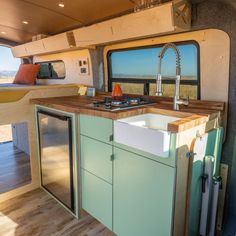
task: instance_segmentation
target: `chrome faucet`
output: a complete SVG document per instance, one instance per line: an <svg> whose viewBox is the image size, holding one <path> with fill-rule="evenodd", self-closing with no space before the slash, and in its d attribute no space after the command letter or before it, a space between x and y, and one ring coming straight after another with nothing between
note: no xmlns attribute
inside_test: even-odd
<svg viewBox="0 0 236 236"><path fill-rule="evenodd" d="M175 110L179 110L179 105L187 105L189 104L189 100L187 99L180 99L180 82L181 76L180 53L178 49L175 44L171 43L168 43L164 45L159 55L159 64L156 82L157 86L156 96L161 96L163 95L162 90L162 79L161 70L162 60L168 48L174 49L173 50L176 56L176 71L175 90L175 94L173 100L173 109Z"/></svg>

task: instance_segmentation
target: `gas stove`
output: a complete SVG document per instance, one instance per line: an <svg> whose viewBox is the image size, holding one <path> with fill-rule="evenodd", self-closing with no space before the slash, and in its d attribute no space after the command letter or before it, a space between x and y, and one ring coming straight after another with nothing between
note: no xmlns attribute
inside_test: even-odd
<svg viewBox="0 0 236 236"><path fill-rule="evenodd" d="M111 111L115 111L128 109L140 107L147 105L150 105L156 103L142 97L129 97L125 96L123 97L118 99L114 99L110 97L105 97L103 101L97 101L92 104L93 107L96 108L103 110Z"/></svg>

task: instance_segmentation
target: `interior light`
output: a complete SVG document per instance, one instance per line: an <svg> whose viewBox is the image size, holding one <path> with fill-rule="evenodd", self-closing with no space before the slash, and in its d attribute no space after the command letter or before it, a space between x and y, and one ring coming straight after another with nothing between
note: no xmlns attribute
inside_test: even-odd
<svg viewBox="0 0 236 236"><path fill-rule="evenodd" d="M27 21L22 21L23 24L29 24L29 22Z"/></svg>
<svg viewBox="0 0 236 236"><path fill-rule="evenodd" d="M66 7L65 6L64 3L59 3L58 6L62 8Z"/></svg>

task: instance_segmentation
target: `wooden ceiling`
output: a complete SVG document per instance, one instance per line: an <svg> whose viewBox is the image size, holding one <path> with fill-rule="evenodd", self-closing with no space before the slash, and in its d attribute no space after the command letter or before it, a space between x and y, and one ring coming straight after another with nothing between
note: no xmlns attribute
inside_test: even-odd
<svg viewBox="0 0 236 236"><path fill-rule="evenodd" d="M51 35L66 31L70 29L76 28L109 18L132 11L135 5L135 0L64 0L60 1L56 0L1 0L0 13L0 38L2 38L21 43L31 41L33 35L42 34L46 34ZM62 8L57 5L62 2L66 5ZM28 24L22 24L23 20L29 22Z"/></svg>

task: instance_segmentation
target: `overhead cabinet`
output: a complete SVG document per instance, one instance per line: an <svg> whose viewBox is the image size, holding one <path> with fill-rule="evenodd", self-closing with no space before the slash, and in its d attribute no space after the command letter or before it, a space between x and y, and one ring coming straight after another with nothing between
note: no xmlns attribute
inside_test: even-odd
<svg viewBox="0 0 236 236"><path fill-rule="evenodd" d="M20 45L12 48L12 52L15 57L24 57L48 53L52 53L69 50L72 48L87 48L93 46L114 42L148 37L163 34L190 30L191 18L191 8L189 2L186 0L175 0L158 6L157 6L137 12L129 14L89 26L76 29L72 31L60 34L39 40Z"/></svg>
<svg viewBox="0 0 236 236"><path fill-rule="evenodd" d="M12 53L14 57L18 58L22 57L26 57L27 56L27 52L26 49L25 44L21 44L23 45L16 46L11 48Z"/></svg>
<svg viewBox="0 0 236 236"><path fill-rule="evenodd" d="M74 30L74 34L77 47L88 45L96 45L108 43L117 41L148 37L166 33L183 31L190 29L191 17L191 11L190 4L185 0L176 0L169 3L164 4L145 10L130 14L110 20L106 21L86 27L81 28Z"/></svg>
<svg viewBox="0 0 236 236"><path fill-rule="evenodd" d="M68 32L64 33L49 37L39 40L20 45L15 47L11 48L14 57L24 57L43 54L49 53L53 53L57 52L70 50L71 48L75 47L75 42L73 32Z"/></svg>
<svg viewBox="0 0 236 236"><path fill-rule="evenodd" d="M43 40L38 40L36 41L35 41L25 44L26 51L27 55L34 55L42 53L45 49L44 45L42 41Z"/></svg>
<svg viewBox="0 0 236 236"><path fill-rule="evenodd" d="M65 33L57 35L42 39L42 42L44 46L44 51L45 53L52 52L61 51L69 49L73 47L73 42L69 42L68 39L67 35L68 34Z"/></svg>
<svg viewBox="0 0 236 236"><path fill-rule="evenodd" d="M33 55L41 54L44 50L44 46L42 40L38 40L36 41L35 41L24 44L14 47L11 48L13 56L16 57L25 57Z"/></svg>

